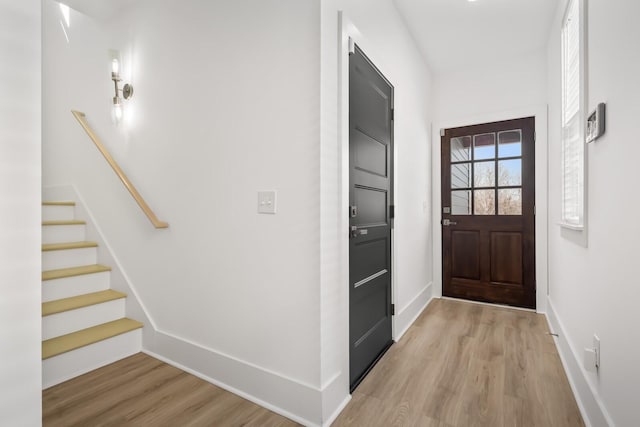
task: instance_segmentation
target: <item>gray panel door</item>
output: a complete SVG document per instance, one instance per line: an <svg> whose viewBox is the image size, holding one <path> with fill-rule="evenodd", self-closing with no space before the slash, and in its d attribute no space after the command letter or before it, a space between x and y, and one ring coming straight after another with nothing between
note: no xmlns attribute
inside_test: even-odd
<svg viewBox="0 0 640 427"><path fill-rule="evenodd" d="M350 294L350 374L351 390L355 388L392 343L391 314L391 243L393 126L393 87L367 58L356 45L355 52L350 55L349 100L350 154L349 158L350 178L349 188L350 208Z"/></svg>

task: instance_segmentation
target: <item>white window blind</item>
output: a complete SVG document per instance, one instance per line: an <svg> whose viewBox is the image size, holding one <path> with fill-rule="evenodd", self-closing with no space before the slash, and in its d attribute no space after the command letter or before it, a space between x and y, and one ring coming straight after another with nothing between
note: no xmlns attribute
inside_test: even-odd
<svg viewBox="0 0 640 427"><path fill-rule="evenodd" d="M582 63L580 9L580 0L572 0L568 8L567 14L563 23L562 34L562 166L562 224L579 228L584 226L584 142L582 101L584 96L583 89Z"/></svg>

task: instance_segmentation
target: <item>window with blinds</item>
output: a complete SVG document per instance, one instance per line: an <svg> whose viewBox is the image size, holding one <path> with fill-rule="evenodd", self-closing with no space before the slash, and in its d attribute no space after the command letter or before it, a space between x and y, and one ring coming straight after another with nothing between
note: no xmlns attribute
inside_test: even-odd
<svg viewBox="0 0 640 427"><path fill-rule="evenodd" d="M562 34L562 177L562 224L581 229L584 225L584 166L585 162L583 120L584 78L583 74L582 27L580 12L580 0L571 0L563 23Z"/></svg>

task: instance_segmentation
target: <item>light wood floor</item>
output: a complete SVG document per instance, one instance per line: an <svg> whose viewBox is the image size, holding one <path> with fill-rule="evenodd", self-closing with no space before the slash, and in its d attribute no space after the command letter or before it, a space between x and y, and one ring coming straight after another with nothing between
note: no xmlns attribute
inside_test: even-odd
<svg viewBox="0 0 640 427"><path fill-rule="evenodd" d="M196 377L142 353L130 357L43 391L43 426L78 427L129 427L162 426L171 427L194 426L265 426L272 427L297 426L298 424Z"/></svg>
<svg viewBox="0 0 640 427"><path fill-rule="evenodd" d="M530 426L580 426L584 425L544 317L535 313L449 300L434 300L400 341L393 346L353 394L351 401L333 426L385 426L458 427L481 426L493 427Z"/></svg>
<svg viewBox="0 0 640 427"><path fill-rule="evenodd" d="M584 426L543 315L449 300L434 300L400 341L393 346L354 393L352 400L332 426L402 426L439 427ZM291 426L297 424L195 377L143 354L139 354L43 391L43 425L50 426Z"/></svg>

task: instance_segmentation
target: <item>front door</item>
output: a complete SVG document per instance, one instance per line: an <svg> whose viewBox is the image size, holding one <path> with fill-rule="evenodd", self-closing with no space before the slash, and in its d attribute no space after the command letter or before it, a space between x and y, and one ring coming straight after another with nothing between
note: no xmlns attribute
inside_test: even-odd
<svg viewBox="0 0 640 427"><path fill-rule="evenodd" d="M450 129L446 129L441 141L442 193L443 295L453 297L535 309L536 294L535 275L535 140L535 118L519 119Z"/></svg>
<svg viewBox="0 0 640 427"><path fill-rule="evenodd" d="M350 243L349 247L350 267L349 275L350 343L350 382L352 391L392 343L391 300L391 229L393 130L393 88L357 46L349 58L349 189Z"/></svg>

